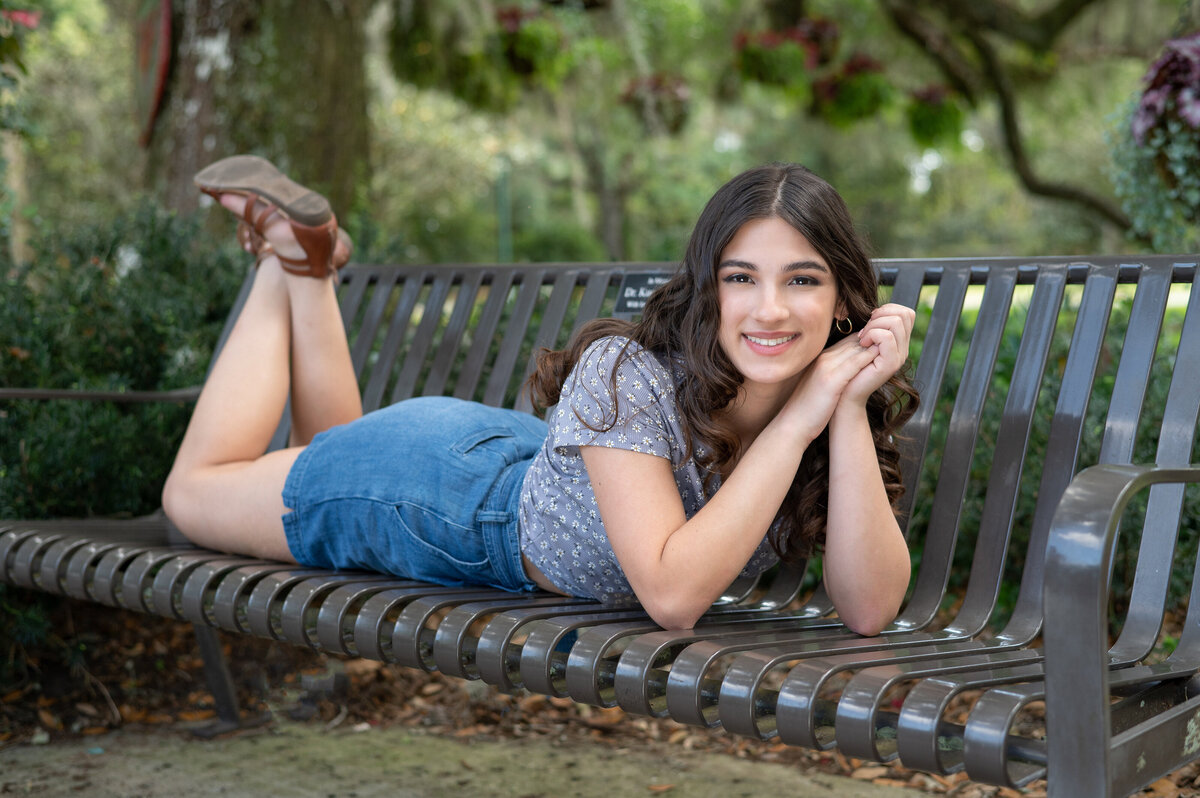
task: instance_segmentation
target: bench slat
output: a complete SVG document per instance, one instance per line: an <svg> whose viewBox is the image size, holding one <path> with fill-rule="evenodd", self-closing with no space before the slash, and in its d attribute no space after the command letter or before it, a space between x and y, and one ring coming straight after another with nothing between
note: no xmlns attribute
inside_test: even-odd
<svg viewBox="0 0 1200 798"><path fill-rule="evenodd" d="M452 277L448 274L440 274L435 277L429 291L420 322L408 343L401 370L389 399L390 404L415 395L417 381L422 371L427 353L433 342L434 334L440 323L443 309L452 285Z"/></svg>
<svg viewBox="0 0 1200 798"><path fill-rule="evenodd" d="M448 320L422 391L423 395L441 395L445 392L449 377L455 362L482 284L483 274L479 269L462 273L453 309Z"/></svg>
<svg viewBox="0 0 1200 798"><path fill-rule="evenodd" d="M935 403L931 398L940 394L947 364L970 278L969 268L957 268L944 275L938 285L932 313L917 358L913 384L927 400L921 403L916 412L905 426L901 452L901 473L906 490L899 503L900 517L910 519L933 420ZM924 275L927 280L941 273L934 270L927 270ZM906 623L920 624L920 619L909 621L905 619Z"/></svg>
<svg viewBox="0 0 1200 798"><path fill-rule="evenodd" d="M1117 283L1117 266L1110 264L1098 264L1089 269L1061 379L1061 385L1047 437L1045 453L1018 595L1008 629L1016 636L1035 636L1041 628L1042 604L1041 586L1044 569L1044 553L1053 513L1062 495L1074 474L1083 433L1083 426L1101 353Z"/></svg>
<svg viewBox="0 0 1200 798"><path fill-rule="evenodd" d="M524 339L527 333L534 309L542 288L542 283L545 272L539 268L523 273L513 307L507 321L499 350L492 363L488 381L481 400L483 404L494 406L506 405L505 401Z"/></svg>
<svg viewBox="0 0 1200 798"><path fill-rule="evenodd" d="M514 278L513 270L501 270L493 275L485 305L475 328L470 348L466 355L453 395L461 399L474 399L476 395L476 388L481 377L483 368Z"/></svg>
<svg viewBox="0 0 1200 798"><path fill-rule="evenodd" d="M1020 343L996 438L996 445L983 505L979 532L975 544L968 584L979 588L966 592L962 606L946 631L976 635L987 622L996 606L1020 492L1020 484L1034 422L1039 390L1047 367L1066 287L1067 272L1064 266L1049 266L1039 271L1023 324Z"/></svg>
<svg viewBox="0 0 1200 798"><path fill-rule="evenodd" d="M948 581L956 542L960 533L961 509L967 492L976 441L983 416L983 407L992 383L992 377L1009 312L1017 276L1015 266L1007 264L990 269L977 319L971 331L971 336L948 425L921 563L912 597L903 615L904 621L923 628L932 621L938 609Z"/></svg>

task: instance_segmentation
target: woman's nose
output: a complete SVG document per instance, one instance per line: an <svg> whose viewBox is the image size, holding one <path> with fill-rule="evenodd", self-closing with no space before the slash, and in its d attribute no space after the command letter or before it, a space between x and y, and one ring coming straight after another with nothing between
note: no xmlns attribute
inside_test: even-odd
<svg viewBox="0 0 1200 798"><path fill-rule="evenodd" d="M755 309L755 318L765 321L773 321L786 318L787 310L778 291L771 288L767 288L760 292Z"/></svg>

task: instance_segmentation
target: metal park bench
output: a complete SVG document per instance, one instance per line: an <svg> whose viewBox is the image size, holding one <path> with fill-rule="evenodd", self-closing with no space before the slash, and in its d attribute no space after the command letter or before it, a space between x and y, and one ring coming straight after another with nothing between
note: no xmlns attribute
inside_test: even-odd
<svg viewBox="0 0 1200 798"><path fill-rule="evenodd" d="M919 308L915 381L924 399L903 441L907 533L918 564L901 616L877 638L861 638L839 625L822 590L803 592L801 574L785 570L734 585L693 630L667 633L637 608L554 596L438 587L371 574L325 572L199 550L173 537L164 518L0 523L0 581L194 622L224 720L239 721L213 628L268 637L339 654L372 658L645 714L884 761L897 756L910 767L1014 787L1045 775L1051 796L1125 795L1200 756L1200 618L1200 584L1191 579L1196 535L1179 535L1187 483L1200 482L1192 453L1200 398L1200 293L1190 290L1197 268L1194 259L1140 258L880 261L877 267L890 300ZM529 410L520 386L536 348L561 346L581 323L598 315L634 315L665 268L661 263L434 267L354 265L343 271L340 297L368 410L413 395L441 393ZM1177 642L1162 630L1165 613L1188 607ZM31 395L8 389L0 398Z"/></svg>

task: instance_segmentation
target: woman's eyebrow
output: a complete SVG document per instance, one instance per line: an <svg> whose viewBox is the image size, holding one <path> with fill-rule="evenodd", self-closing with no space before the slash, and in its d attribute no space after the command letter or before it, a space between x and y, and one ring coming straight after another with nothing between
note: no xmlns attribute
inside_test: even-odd
<svg viewBox="0 0 1200 798"><path fill-rule="evenodd" d="M829 269L823 264L816 261L808 260L806 261L799 261L788 264L783 269L784 272L790 272L806 270L819 271L819 272L828 273Z"/></svg>
<svg viewBox="0 0 1200 798"><path fill-rule="evenodd" d="M829 269L825 265L815 261L809 260L792 262L782 267L785 273L808 270L828 273ZM754 264L750 262L738 259L730 259L721 262L718 267L718 270L728 268L737 268L749 271L758 271L758 267Z"/></svg>

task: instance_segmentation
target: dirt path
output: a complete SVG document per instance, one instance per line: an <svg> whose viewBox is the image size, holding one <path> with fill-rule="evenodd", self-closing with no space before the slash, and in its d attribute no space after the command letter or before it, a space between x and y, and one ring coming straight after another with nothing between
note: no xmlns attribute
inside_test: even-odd
<svg viewBox="0 0 1200 798"><path fill-rule="evenodd" d="M42 745L18 745L0 751L0 794L102 798L175 798L179 796L294 796L298 798L368 797L421 798L492 796L499 798L565 798L569 796L720 796L727 798L785 795L795 798L834 796L841 798L911 798L925 793L824 774L807 775L792 767L664 746L638 750L539 739L466 742L403 728L325 731L320 724L278 720L265 729L213 741L198 741L181 730L124 729L109 734Z"/></svg>

